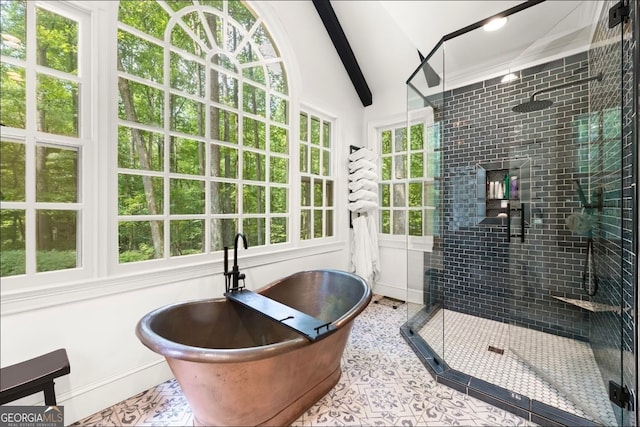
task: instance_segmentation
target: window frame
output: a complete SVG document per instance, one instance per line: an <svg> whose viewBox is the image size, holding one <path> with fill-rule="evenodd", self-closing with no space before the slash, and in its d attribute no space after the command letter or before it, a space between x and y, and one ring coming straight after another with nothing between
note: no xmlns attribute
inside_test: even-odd
<svg viewBox="0 0 640 427"><path fill-rule="evenodd" d="M301 245L313 244L319 242L336 240L338 232L337 225L340 221L337 217L337 191L336 140L338 120L333 116L303 103L297 111L295 134L295 152L291 155L297 161L296 166L297 176L301 179L297 183L298 188L297 195L299 203L300 211L297 217L298 224L296 237ZM318 146L320 155L319 166L319 175L311 171L312 162L311 150L315 144L311 140L311 124L312 118L317 118L320 122L320 138ZM303 228L302 213L304 209L310 212L309 217L310 225L309 238L302 238ZM314 184L317 180L322 182L323 197L321 206L316 206L314 190ZM314 211L322 211L322 227L321 236L316 236L314 216ZM302 181L309 181L310 204L303 207L301 203L304 199ZM307 140L303 141L300 135L302 115L307 115ZM307 164L303 172L301 162L301 149L304 145L307 149ZM325 123L330 125L329 138L329 146L324 144L324 133L323 128ZM322 159L327 152L331 156L327 165L329 170L327 174L323 174L324 163ZM331 222L332 227L331 234L327 234L327 212L332 214ZM331 201L327 200L326 195L329 181L331 184L332 190Z"/></svg>
<svg viewBox="0 0 640 427"><path fill-rule="evenodd" d="M94 18L90 10L75 3L42 1L25 1L25 25L26 47L24 60L3 56L3 64L16 65L25 68L25 102L26 116L25 129L2 126L2 140L25 144L25 202L0 202L3 210L16 209L25 210L25 274L2 277L2 295L19 292L27 285L29 289L50 287L52 282L64 282L85 280L95 275L95 245L90 237L95 226L95 200L87 190L94 178L91 171L95 170L94 146L96 142L94 125L96 100L94 95L95 65L92 54L95 38L92 30ZM36 211L41 209L48 210L66 210L78 212L76 227L76 268L38 272L36 266ZM78 26L78 67L76 76L37 64L35 56L36 44L35 30L36 8L45 10L76 22ZM78 136L67 136L39 131L36 127L37 104L37 75L46 75L70 80L78 84ZM77 150L77 201L72 203L36 202L35 150L40 146Z"/></svg>
<svg viewBox="0 0 640 427"><path fill-rule="evenodd" d="M117 172L117 153L112 142L117 140L117 89L118 77L114 72L117 55L118 6L116 2L80 2L61 0L55 2L44 1L43 4L81 14L86 18L86 35L79 38L91 52L91 56L83 58L90 64L90 84L86 94L91 96L82 104L86 119L91 121L91 129L83 136L90 142L83 150L83 166L79 188L86 211L83 218L84 238L83 270L70 275L70 270L41 273L38 281L24 275L3 277L0 289L2 316L53 306L183 282L217 283L222 280L223 260L222 252L140 263L118 264L117 204L119 188L113 178ZM289 242L266 248L251 247L249 251L242 251L242 268L249 269L269 266L275 263L305 261L312 257L322 259L328 255L348 249L348 230L343 227L347 222L340 215L334 216L335 236L321 240L299 241L299 215L291 215ZM302 104L299 95L302 79L298 72L297 57L287 41L287 34L278 24L277 17L268 6L258 3L251 5L267 27L282 53L283 63L288 67L289 93L289 133L290 171L289 210L299 207L299 192L293 189L292 172L299 169L297 137L290 132L297 132L299 111L304 107L332 118L330 114ZM335 166L342 157L333 152L332 165L337 181L345 172ZM340 188L334 188L334 209L337 211L346 205L338 195ZM339 119L334 117L333 135L334 149L338 149ZM24 138L25 130L12 129L14 135ZM214 285L211 290L214 294L220 289ZM2 128L4 138L8 128Z"/></svg>
<svg viewBox="0 0 640 427"><path fill-rule="evenodd" d="M153 130L165 135L164 148L166 154L170 135L188 138L202 142L206 148L205 172L200 176L181 176L180 178L202 181L207 188L205 192L205 207L203 213L176 216L169 211L169 191L165 189L163 213L155 216L141 215L134 218L140 221L155 219L163 222L164 253L162 257L128 263L116 262L116 269L126 270L144 268L148 265L163 263L182 265L180 259L186 256L171 256L171 222L177 219L202 219L204 223L204 251L188 256L196 261L217 253L222 253L222 248L213 250L211 240L211 223L217 219L236 221L236 230L244 232L243 222L247 220L263 221L264 242L258 246L252 245L253 252L270 252L276 247L286 247L295 244L293 223L290 208L283 212L272 212L270 202L271 188L284 188L289 207L294 203L291 197L293 193L291 184L295 143L292 133L292 120L295 109L291 95L291 84L287 81L287 94L251 80L245 76L240 65L236 58L229 56L228 52L217 49L211 50L227 55L236 68L236 73L232 75L236 80L239 96L237 106L231 107L210 99L209 94L211 86L205 87L203 97L189 94L172 87L169 82L168 55L180 51L168 41L166 34L162 46L165 58L162 84L148 81L119 70L118 76L154 86L164 91L165 97L175 95L183 96L198 102L203 102L207 110L205 114L208 119L210 108L220 108L237 115L238 141L233 143L213 139L210 133L210 123L207 119L205 134L201 136L182 134L170 128L168 108L165 103L163 124ZM216 179L211 173L211 148L213 144L237 149L237 176L232 179ZM236 212L231 214L215 213L210 210L211 191L210 187L213 182L226 182L236 186ZM265 124L265 147L258 148L242 143L244 125L246 120L255 120ZM248 86L265 92L267 112L266 117L246 111L243 90ZM244 156L250 153L264 157L264 180L247 179L243 176ZM263 212L246 213L243 208L244 198L244 189L257 186L264 190L264 201ZM286 130L288 151L284 153L274 153L270 148L270 128L275 125ZM286 159L289 169L285 183L271 183L270 170L272 158ZM273 96L287 103L287 116L284 123L277 121L268 114L268 105ZM278 218L286 218L287 238L285 242L271 243L271 221ZM271 33L267 20L251 7L257 16L251 29L242 34L241 40L250 39L262 25ZM150 174L166 180L175 179L178 174L172 172L165 166L163 170L155 171L135 170L136 174ZM118 20L118 30L125 30L149 41L153 38L123 23ZM205 76L214 69L220 72L232 73L221 66L204 65ZM172 16L172 21L188 13L192 5L175 12ZM274 59L279 59L283 69L288 65L282 54ZM117 213L118 221L134 219ZM119 125L130 125L124 119L117 118ZM274 61L273 57L258 63L263 65ZM276 38L272 36L274 44ZM166 162L169 155L165 155Z"/></svg>
<svg viewBox="0 0 640 427"><path fill-rule="evenodd" d="M406 243L406 249L426 251L432 251L434 234L426 234L426 218L425 211L437 212L437 207L425 205L425 183L437 184L437 179L428 176L427 171L429 156L435 152L427 149L427 129L433 125L428 109L426 108L420 110L412 111L410 119L405 116L400 116L376 123L370 125L369 132L373 139L379 159L378 172L380 180L379 217L378 232L380 245L390 247L398 247L402 243ZM411 148L410 129L414 125L423 125L423 146L421 150L415 150ZM422 214L421 227L423 233L419 236L409 234L410 220L410 212L420 211ZM410 184L420 183L422 187L421 198L421 206L411 207L409 199L409 192ZM411 176L411 155L419 152L423 154L422 165L422 176ZM404 217L404 232L399 234L393 233L393 211L401 212ZM399 154L405 157L405 176L399 179L394 176L396 158ZM404 205L394 205L394 185L403 185L405 192ZM404 130L406 145L403 150L398 150L394 147L395 141L395 132L399 130ZM391 153L383 153L382 140L382 134L386 131L390 131L392 148ZM392 159L390 168L391 178L385 179L383 173L384 157ZM385 210L389 212L390 224L390 232L384 232L382 223ZM383 186L389 185L389 207L384 206Z"/></svg>

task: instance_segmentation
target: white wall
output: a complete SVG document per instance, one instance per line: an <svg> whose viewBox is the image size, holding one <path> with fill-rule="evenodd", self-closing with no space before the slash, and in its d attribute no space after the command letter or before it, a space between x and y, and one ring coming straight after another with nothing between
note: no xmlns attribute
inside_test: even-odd
<svg viewBox="0 0 640 427"><path fill-rule="evenodd" d="M377 153L378 149L374 127L381 125L387 125L406 120L406 80L420 63L417 48L404 32L389 15L381 1L334 1L332 4L338 17L357 17L362 18L343 26L345 33L354 51L360 55L357 59L372 93L373 101L372 105L365 108L362 126L367 138L365 146ZM407 259L406 238L395 236L391 239L379 236L381 265L379 276L372 287L375 293L403 300L407 299ZM422 257L422 252L417 251L411 258Z"/></svg>
<svg viewBox="0 0 640 427"><path fill-rule="evenodd" d="M171 378L167 365L160 356L150 351L137 340L134 332L137 321L146 313L161 306L180 301L222 296L224 285L220 258L209 263L169 269L164 272L137 274L117 278L101 277L59 288L56 283L49 284L45 293L18 291L0 301L0 356L2 367L60 348L66 348L71 364L71 374L56 380L57 403L65 407L65 423L72 423ZM240 265L247 276L247 287L255 289L295 271L319 268L349 269L349 236L346 203L346 159L349 144L364 144L363 108L315 9L310 1L255 2L255 7L267 21L270 29L288 64L288 72L291 79L292 111L297 112L296 104L300 102L338 118L336 139L339 144L334 151L338 173L336 183L338 236L333 240L317 247L305 247L258 255L240 250ZM87 8L95 8L96 17L106 27L114 28L117 2L75 2ZM43 397L39 394L19 400L16 404L43 404ZM109 144L108 138L100 136L98 144ZM292 139L296 128L292 126Z"/></svg>
<svg viewBox="0 0 640 427"><path fill-rule="evenodd" d="M341 118L341 133L346 136L342 150L348 152L348 145L366 146L376 153L378 149L373 126L406 119L406 81L419 65L417 48L395 21L390 19L388 12L379 1L333 1L332 5L338 18L357 16L363 18L342 26L353 50L359 54L356 58L372 93L373 104L363 109L359 122L347 123ZM273 1L255 3L260 6L266 3L275 10L287 30L292 32L288 38L300 62L301 77L304 81L304 98L319 108L324 108L329 99L348 102L344 107L350 110L359 110L362 106L350 81L344 79L346 72L314 8L304 1ZM381 275L372 285L375 293L403 300L407 299L408 280L407 273L413 274L412 284L422 277L422 250L408 251L405 238L387 240L380 236ZM320 43L312 48L308 44L309 40L293 35L305 33ZM410 299L419 301L422 297L421 292L411 292ZM346 171L346 158L338 169ZM349 216L337 214L340 220ZM331 69L327 64L339 64ZM341 82L335 85L322 82Z"/></svg>

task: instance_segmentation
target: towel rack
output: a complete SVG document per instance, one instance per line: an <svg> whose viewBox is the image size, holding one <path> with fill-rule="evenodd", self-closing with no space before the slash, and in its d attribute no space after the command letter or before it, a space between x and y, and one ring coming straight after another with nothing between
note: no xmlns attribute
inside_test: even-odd
<svg viewBox="0 0 640 427"><path fill-rule="evenodd" d="M363 147L359 147L352 145L350 145L350 149L349 154L351 154L361 149ZM348 211L349 217L349 227L353 229L352 213L351 211ZM352 193L351 189L350 191L349 189L349 193ZM357 216L360 216L359 212L358 214L357 212Z"/></svg>

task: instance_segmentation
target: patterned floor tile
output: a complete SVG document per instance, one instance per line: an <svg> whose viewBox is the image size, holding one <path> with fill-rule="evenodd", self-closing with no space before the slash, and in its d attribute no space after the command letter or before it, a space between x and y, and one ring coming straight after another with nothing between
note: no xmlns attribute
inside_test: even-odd
<svg viewBox="0 0 640 427"><path fill-rule="evenodd" d="M400 335L399 328L406 320L408 306L374 295L374 300L356 320L342 359L342 375L337 385L297 419L292 426L457 426L535 426L521 418L437 383ZM172 379L80 421L72 426L161 426L193 425L193 416L176 380Z"/></svg>

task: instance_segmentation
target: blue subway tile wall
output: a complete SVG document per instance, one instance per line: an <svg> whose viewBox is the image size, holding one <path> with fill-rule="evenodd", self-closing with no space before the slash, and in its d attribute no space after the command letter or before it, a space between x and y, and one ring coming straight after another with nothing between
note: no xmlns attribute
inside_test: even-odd
<svg viewBox="0 0 640 427"><path fill-rule="evenodd" d="M547 94L555 102L549 110L526 114L511 112L512 107L529 98L536 90L588 77L586 53L535 66L535 70L524 70L518 83L503 83L495 79L461 88L445 94L444 114L441 118L444 128L443 155L445 167L443 176L444 228L441 241L443 261L442 276L443 301L448 309L523 326L586 341L589 337L588 312L551 297L554 296L581 299L585 297L580 285L587 237L572 234L565 224L566 216L580 210L580 202L573 184L576 179L586 182L588 178L580 167L580 151L589 140L576 143L586 125L583 116L588 113L587 84L582 84ZM536 223L529 217L524 244L513 238L508 244L505 225L479 223L476 213L478 164L528 158L532 176L529 201Z"/></svg>

